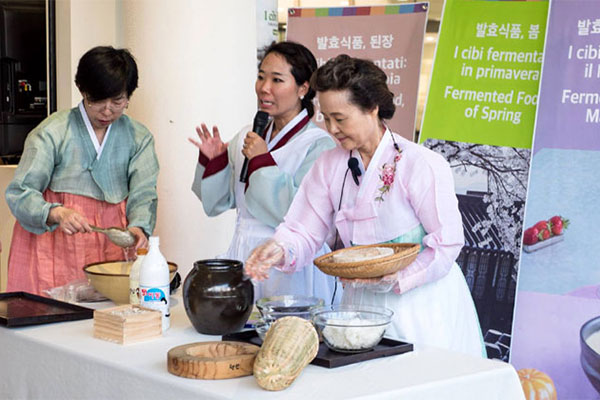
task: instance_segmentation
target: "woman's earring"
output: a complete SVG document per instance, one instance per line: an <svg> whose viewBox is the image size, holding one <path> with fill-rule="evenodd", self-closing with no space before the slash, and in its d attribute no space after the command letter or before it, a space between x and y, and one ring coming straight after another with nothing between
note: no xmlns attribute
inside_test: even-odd
<svg viewBox="0 0 600 400"><path fill-rule="evenodd" d="M304 99L304 95L302 95L299 97L301 101Z"/></svg>

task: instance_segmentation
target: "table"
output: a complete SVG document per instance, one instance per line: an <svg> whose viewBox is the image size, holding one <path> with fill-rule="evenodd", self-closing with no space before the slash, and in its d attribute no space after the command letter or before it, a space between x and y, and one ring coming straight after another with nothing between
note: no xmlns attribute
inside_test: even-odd
<svg viewBox="0 0 600 400"><path fill-rule="evenodd" d="M131 398L180 399L305 399L321 397L327 392L327 399L458 399L462 400L473 399L525 399L514 367L500 361L483 359L435 348L417 348L412 352L332 369L309 365L288 389L278 392L268 392L259 387L252 376L223 380L202 380L188 379L172 375L167 370L167 353L169 349L182 344L220 339L220 337L197 334L187 318L180 296L173 296L171 312L171 328L160 338L136 344L121 345L93 338L93 320L74 321L19 328L0 327L0 399L122 399Z"/></svg>

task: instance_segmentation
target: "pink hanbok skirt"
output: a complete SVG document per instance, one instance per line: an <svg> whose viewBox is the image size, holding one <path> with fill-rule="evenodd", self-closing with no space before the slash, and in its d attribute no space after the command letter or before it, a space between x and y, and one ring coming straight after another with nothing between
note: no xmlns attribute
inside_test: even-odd
<svg viewBox="0 0 600 400"><path fill-rule="evenodd" d="M43 290L64 285L70 282L85 278L83 267L88 264L99 262L122 260L126 257L123 249L111 243L104 234L95 233L79 233L68 235L59 229L38 235L25 230L17 220L14 227L8 263L7 291L23 291L43 295ZM67 193L57 193L46 189L43 196L47 202L60 203L77 211L87 218L89 223L101 227L127 227L126 210L126 199L116 205L86 197Z"/></svg>

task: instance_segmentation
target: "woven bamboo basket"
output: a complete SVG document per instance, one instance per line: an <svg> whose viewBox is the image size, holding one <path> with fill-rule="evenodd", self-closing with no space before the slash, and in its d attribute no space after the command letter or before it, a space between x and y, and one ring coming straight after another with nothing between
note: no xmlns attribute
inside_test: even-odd
<svg viewBox="0 0 600 400"><path fill-rule="evenodd" d="M315 259L314 263L323 273L342 278L354 279L359 278L375 278L396 272L406 267L414 261L418 254L420 249L420 244L414 243L392 243L390 244L380 244L357 246L338 250L321 256ZM333 256L339 253L352 249L368 248L370 247L390 247L394 249L394 254L387 256L364 261L340 263L333 261Z"/></svg>

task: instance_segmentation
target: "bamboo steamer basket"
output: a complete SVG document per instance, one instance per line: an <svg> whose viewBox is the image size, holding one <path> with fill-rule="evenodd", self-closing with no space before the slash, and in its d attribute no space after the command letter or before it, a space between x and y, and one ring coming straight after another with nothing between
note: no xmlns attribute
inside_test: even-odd
<svg viewBox="0 0 600 400"><path fill-rule="evenodd" d="M314 260L314 264L325 274L342 278L352 279L363 278L376 278L399 271L412 263L416 258L420 250L420 244L416 243L390 243L388 244L379 244L356 246L348 248L337 250L321 256ZM394 250L394 254L388 256L354 262L346 262L342 263L333 261L334 255L350 250L354 250L371 247L390 247Z"/></svg>

